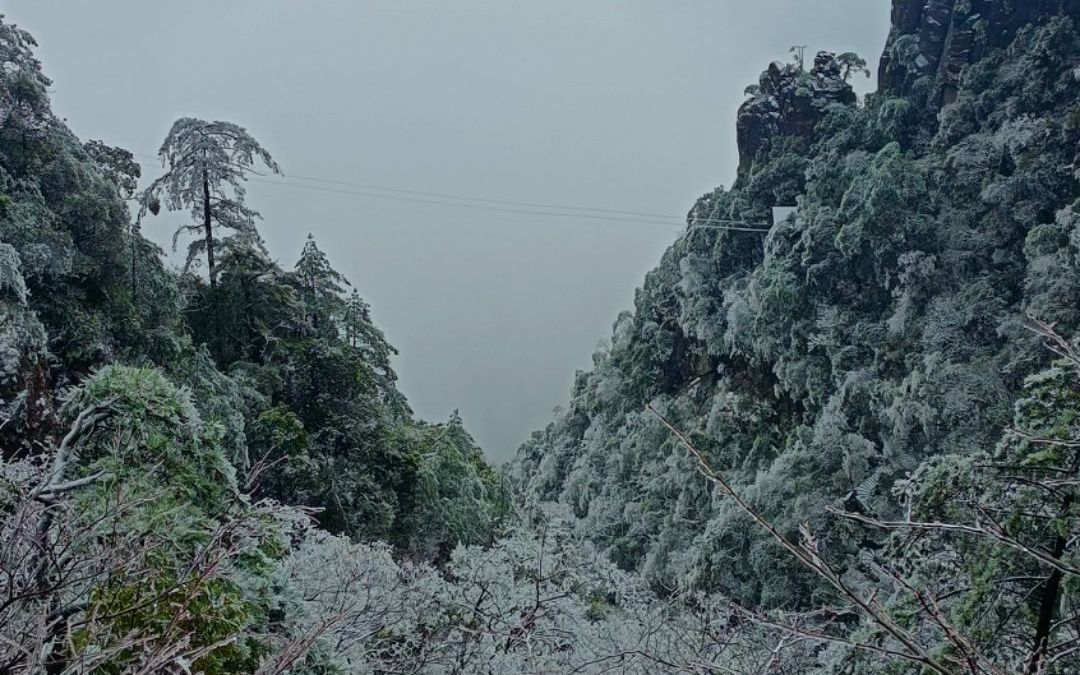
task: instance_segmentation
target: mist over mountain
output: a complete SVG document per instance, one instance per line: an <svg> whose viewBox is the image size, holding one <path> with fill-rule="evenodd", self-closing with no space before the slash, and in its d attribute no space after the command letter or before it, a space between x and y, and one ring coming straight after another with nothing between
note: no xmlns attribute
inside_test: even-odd
<svg viewBox="0 0 1080 675"><path fill-rule="evenodd" d="M178 116L164 137L153 169L129 150L77 136L52 112L50 80L17 16L0 19L0 673L414 674L570 673L1064 675L1080 671L1080 214L1080 1L896 0L874 92L861 96L852 85L875 67L864 55L794 48L746 86L736 123L738 179L693 203L683 231L643 282L588 370L576 374L568 403L501 468L490 465L458 413L436 423L419 418L399 388L392 343L372 318L372 307L311 233L296 230L298 258L282 265L269 254L252 180L283 172L272 143L237 121ZM174 225L178 265L143 233L159 217Z"/></svg>
<svg viewBox="0 0 1080 675"><path fill-rule="evenodd" d="M81 137L100 139L131 151L151 179L160 141L178 115L240 122L275 153L285 176L256 176L247 184L251 200L264 215L259 227L272 258L288 266L297 258L308 231L372 306L373 316L400 353L393 361L401 388L420 417L445 420L456 408L492 463L506 462L532 430L544 425L618 312L632 305L634 288L678 234L688 207L703 190L733 181L737 160L733 122L744 84L795 42L867 55L878 50L888 31L888 3L835 0L813 6L803 0L665 3L559 0L535 3L518 0L299 2L292 0L197 0L153 5L130 0L1 0L0 8L36 37L51 79L54 111ZM144 235L171 253L171 235L185 215L167 213L144 222ZM529 207L521 203L597 208L623 213ZM874 80L859 76L856 89L865 93Z"/></svg>

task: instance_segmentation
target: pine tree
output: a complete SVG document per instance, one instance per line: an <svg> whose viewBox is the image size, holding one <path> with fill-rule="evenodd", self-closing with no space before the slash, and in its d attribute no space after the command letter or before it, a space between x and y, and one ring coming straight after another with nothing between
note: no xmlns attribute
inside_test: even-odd
<svg viewBox="0 0 1080 675"><path fill-rule="evenodd" d="M346 344L351 348L359 352L364 363L372 369L387 406L397 414L408 415L409 407L404 397L396 388L397 376L391 365L391 358L399 353L388 341L383 331L374 324L368 303L360 297L355 288L344 304L341 324Z"/></svg>
<svg viewBox="0 0 1080 675"><path fill-rule="evenodd" d="M49 106L48 91L51 82L42 71L40 62L33 56L32 48L38 45L30 34L14 25L3 22L0 14L0 129L6 129L12 126L22 129L24 133L29 130L40 129L52 116Z"/></svg>
<svg viewBox="0 0 1080 675"><path fill-rule="evenodd" d="M206 254L210 286L216 286L218 270L215 259L215 247L219 242L215 234L215 226L241 234L255 231L254 221L260 214L245 205L245 182L249 174L254 173L256 164L263 164L275 174L281 174L279 166L262 146L239 125L223 121L208 122L193 118L181 118L174 123L159 151L166 173L154 181L142 195L141 215L148 210L157 214L163 196L167 208L174 211L189 206L195 222L179 227L173 238L174 249L181 234L190 232L200 235L189 247L186 262L188 267L199 254Z"/></svg>
<svg viewBox="0 0 1080 675"><path fill-rule="evenodd" d="M837 61L841 68L843 80L847 82L853 75L864 74L867 78L871 77L871 72L868 67L867 61L854 52L845 52L837 56Z"/></svg>
<svg viewBox="0 0 1080 675"><path fill-rule="evenodd" d="M300 287L300 293L306 307L307 320L316 332L330 325L334 317L341 314L343 307L341 296L344 292L344 287L350 285L346 278L332 267L326 255L318 247L310 232L295 268L295 275Z"/></svg>

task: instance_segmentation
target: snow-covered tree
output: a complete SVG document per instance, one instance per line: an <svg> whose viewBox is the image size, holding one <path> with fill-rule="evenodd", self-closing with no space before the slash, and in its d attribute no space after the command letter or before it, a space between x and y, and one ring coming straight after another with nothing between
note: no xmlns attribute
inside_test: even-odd
<svg viewBox="0 0 1080 675"><path fill-rule="evenodd" d="M373 321L369 305L354 288L352 292L344 302L340 324L345 342L351 348L358 351L364 361L373 372L384 395L385 401L392 410L399 414L408 413L408 404L396 389L397 375L392 366L391 360L399 351L389 343L384 333Z"/></svg>
<svg viewBox="0 0 1080 675"><path fill-rule="evenodd" d="M181 118L174 123L158 152L166 171L145 190L141 198L143 213L147 210L156 213L162 201L170 211L189 207L194 223L179 226L173 238L174 248L181 234L194 232L198 238L189 245L186 261L189 266L199 254L205 254L210 285L216 286L218 272L214 248L221 242L216 230L225 229L238 234L251 233L259 213L245 205L245 182L260 163L276 175L281 170L269 153L242 127L227 121L208 121L192 118Z"/></svg>
<svg viewBox="0 0 1080 675"><path fill-rule="evenodd" d="M28 307L28 291L21 270L21 261L16 250L8 244L0 242L0 401L0 454L11 456L23 454L37 438L50 410L50 402L46 394L48 363L47 334L34 311Z"/></svg>
<svg viewBox="0 0 1080 675"><path fill-rule="evenodd" d="M116 185L118 196L125 200L132 199L136 194L139 179L141 175L141 167L135 160L131 152L122 148L110 146L98 140L91 140L84 144L84 149L106 178Z"/></svg>
<svg viewBox="0 0 1080 675"><path fill-rule="evenodd" d="M48 88L52 82L44 75L40 63L33 54L33 48L38 45L30 34L14 25L3 21L3 15L0 15L0 129L6 129L10 126L20 127L24 132L39 129L51 116L48 97Z"/></svg>
<svg viewBox="0 0 1080 675"><path fill-rule="evenodd" d="M342 295L350 284L344 276L333 268L324 252L318 247L312 234L309 233L304 245L294 273L299 285L301 297L305 304L307 317L312 329L317 332L322 328L332 325L334 319L342 314L344 307Z"/></svg>

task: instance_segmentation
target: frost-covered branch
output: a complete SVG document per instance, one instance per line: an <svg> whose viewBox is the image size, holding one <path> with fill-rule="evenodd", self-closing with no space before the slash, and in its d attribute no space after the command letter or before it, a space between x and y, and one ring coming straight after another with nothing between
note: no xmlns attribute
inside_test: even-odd
<svg viewBox="0 0 1080 675"><path fill-rule="evenodd" d="M731 498L742 511L801 563L831 585L837 591L856 605L861 612L898 641L905 649L897 650L897 654L908 660L921 664L942 675L949 675L952 671L920 645L913 635L899 625L882 610L873 605L873 601L864 598L846 584L841 577L818 553L815 545L799 545L791 541L744 499L722 475L714 469L704 454L692 443L688 437L670 422L651 404L647 407L674 436L693 456L700 473L721 489L722 494Z"/></svg>
<svg viewBox="0 0 1080 675"><path fill-rule="evenodd" d="M1067 574L1080 576L1080 569L1034 547L1027 545L1008 534L996 523L991 526L941 522L901 521L882 520L863 514L841 510L834 507L828 507L828 511L837 516L875 528L885 530L915 530L962 534L992 538L1022 553L1043 565Z"/></svg>

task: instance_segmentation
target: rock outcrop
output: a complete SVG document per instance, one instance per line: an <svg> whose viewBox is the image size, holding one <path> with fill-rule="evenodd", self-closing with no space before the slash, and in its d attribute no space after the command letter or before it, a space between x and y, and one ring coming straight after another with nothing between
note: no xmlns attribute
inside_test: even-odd
<svg viewBox="0 0 1080 675"><path fill-rule="evenodd" d="M754 95L740 107L737 118L737 137L740 157L739 176L744 176L750 169L755 159L767 151L776 138L783 137L808 143L826 107L832 103L854 104L858 98L843 76L841 68L834 54L827 52L818 52L812 68L807 72L800 63L784 64L774 62L762 74L757 87L749 90Z"/></svg>
<svg viewBox="0 0 1080 675"><path fill-rule="evenodd" d="M931 111L955 101L964 69L985 56L992 50L1008 45L1022 27L1054 15L1065 15L1080 23L1080 0L893 0L891 31L878 68L879 92L885 95L921 98ZM762 75L758 86L749 91L754 95L740 107L737 119L737 137L740 157L739 178L744 179L755 162L780 138L808 143L826 107L832 103L855 104L856 96L843 77L841 68L833 54L821 51L808 71L799 63L785 64L773 63Z"/></svg>
<svg viewBox="0 0 1080 675"><path fill-rule="evenodd" d="M927 86L918 92L927 96L929 105L936 106L950 103L955 99L961 75L965 67L985 56L990 50L1008 44L1023 26L1055 14L1066 14L1080 21L1080 0L893 0L891 32L879 65L879 90L890 95L908 95L916 93L916 84L922 82Z"/></svg>

